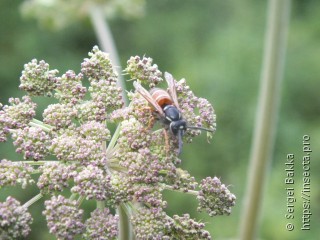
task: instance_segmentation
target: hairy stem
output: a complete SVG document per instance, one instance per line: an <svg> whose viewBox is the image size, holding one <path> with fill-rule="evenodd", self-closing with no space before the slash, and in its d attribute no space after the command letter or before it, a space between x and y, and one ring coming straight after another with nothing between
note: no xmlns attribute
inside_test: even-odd
<svg viewBox="0 0 320 240"><path fill-rule="evenodd" d="M289 22L290 0L269 0L269 4L267 20L267 26L265 39L264 56L261 77L260 91L252 146L250 163L248 171L248 174L245 204L241 219L240 234L240 239L245 240L249 240L256 239L256 233L259 227L260 213L267 173L271 159L275 138L276 123L278 112L278 108L280 97L280 85L283 73L286 44L286 38Z"/></svg>
<svg viewBox="0 0 320 240"><path fill-rule="evenodd" d="M33 204L34 203L41 199L43 196L40 192L39 194L38 194L25 203L23 206L27 208Z"/></svg>

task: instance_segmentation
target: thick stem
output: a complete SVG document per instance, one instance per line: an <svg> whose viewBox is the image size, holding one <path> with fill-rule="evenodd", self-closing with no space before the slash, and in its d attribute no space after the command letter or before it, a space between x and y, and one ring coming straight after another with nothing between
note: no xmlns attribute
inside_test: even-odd
<svg viewBox="0 0 320 240"><path fill-rule="evenodd" d="M278 108L280 97L280 85L283 73L285 56L287 29L289 24L290 0L269 0L269 3L265 41L264 56L261 77L260 91L252 146L250 163L248 171L247 187L245 195L244 208L241 219L240 234L240 239L247 240L256 239L256 234L259 227L260 213L262 202L268 167L271 160L275 138L276 123L278 112Z"/></svg>
<svg viewBox="0 0 320 240"><path fill-rule="evenodd" d="M130 223L129 216L127 213L126 208L123 204L119 204L121 205L117 208L117 212L119 216L119 237L118 235L119 240L130 240L134 239L132 231L132 228Z"/></svg>

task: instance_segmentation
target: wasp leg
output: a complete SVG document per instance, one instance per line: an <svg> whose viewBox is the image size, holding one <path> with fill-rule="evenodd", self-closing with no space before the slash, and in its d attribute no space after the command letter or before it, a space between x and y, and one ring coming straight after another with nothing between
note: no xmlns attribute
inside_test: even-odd
<svg viewBox="0 0 320 240"><path fill-rule="evenodd" d="M168 133L165 128L164 130L163 128L165 142L166 152L167 157L169 154L170 149L169 138Z"/></svg>
<svg viewBox="0 0 320 240"><path fill-rule="evenodd" d="M180 130L178 132L178 155L180 155L182 150L183 142L182 140L183 132L184 131Z"/></svg>

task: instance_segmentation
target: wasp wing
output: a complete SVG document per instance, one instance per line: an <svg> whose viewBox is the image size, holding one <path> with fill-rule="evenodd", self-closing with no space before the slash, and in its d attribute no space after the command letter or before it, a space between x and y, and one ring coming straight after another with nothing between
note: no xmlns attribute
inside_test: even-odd
<svg viewBox="0 0 320 240"><path fill-rule="evenodd" d="M155 101L151 95L139 82L135 81L133 84L133 85L138 93L143 97L151 104L153 108L161 114L163 115L164 113L160 105Z"/></svg>
<svg viewBox="0 0 320 240"><path fill-rule="evenodd" d="M172 99L175 106L179 109L180 109L179 106L177 96L176 90L175 81L173 77L170 73L166 72L165 73L165 78L167 82L169 89L168 91Z"/></svg>

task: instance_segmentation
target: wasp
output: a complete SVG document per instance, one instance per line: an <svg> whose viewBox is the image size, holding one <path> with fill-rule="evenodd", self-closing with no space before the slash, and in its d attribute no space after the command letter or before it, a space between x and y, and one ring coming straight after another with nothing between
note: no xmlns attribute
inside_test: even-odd
<svg viewBox="0 0 320 240"><path fill-rule="evenodd" d="M187 129L195 129L202 130L210 132L214 132L214 130L206 128L199 127L193 126L189 126L185 119L183 119L179 105L176 90L175 81L170 73L165 72L164 76L168 85L168 91L158 88L154 88L149 91L144 88L139 82L134 82L133 84L136 90L140 95L146 99L156 112L159 117L160 121L167 127L174 136L178 138L178 155L181 153L183 144L182 138L184 134Z"/></svg>

